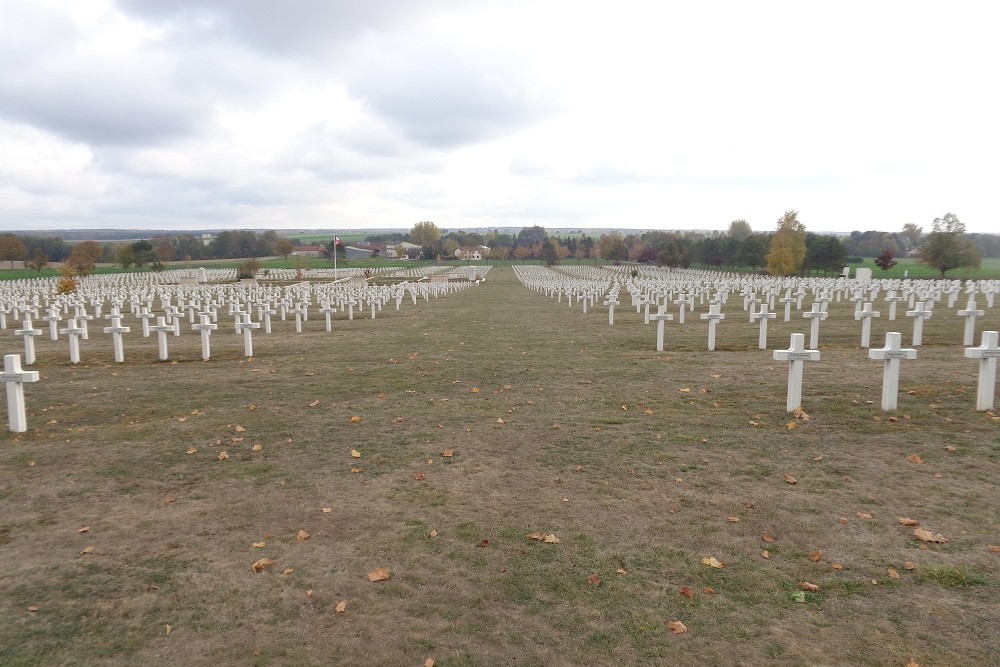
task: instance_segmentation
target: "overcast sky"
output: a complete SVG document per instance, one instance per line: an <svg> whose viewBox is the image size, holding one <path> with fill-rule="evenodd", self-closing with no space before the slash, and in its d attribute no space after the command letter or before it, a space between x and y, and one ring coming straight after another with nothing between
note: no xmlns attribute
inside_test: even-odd
<svg viewBox="0 0 1000 667"><path fill-rule="evenodd" d="M1000 2L866 2L494 0L3 0L0 21L0 229L78 228L407 228L425 219L445 228L509 226L726 229L732 219L747 219L755 230L771 230L785 210L796 210L809 231L898 230L909 221L929 228L933 219L953 211L972 232L1000 232L1000 92L998 85Z"/></svg>

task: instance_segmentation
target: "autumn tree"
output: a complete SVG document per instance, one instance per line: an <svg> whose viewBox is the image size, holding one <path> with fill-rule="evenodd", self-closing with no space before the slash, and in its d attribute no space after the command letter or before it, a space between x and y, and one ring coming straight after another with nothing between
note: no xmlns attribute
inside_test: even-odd
<svg viewBox="0 0 1000 667"><path fill-rule="evenodd" d="M801 269L806 258L805 231L805 226L798 220L796 211L787 211L777 223L777 230L771 240L767 257L767 272L772 275L788 276L797 274Z"/></svg>
<svg viewBox="0 0 1000 667"><path fill-rule="evenodd" d="M286 259L290 253L291 254L294 249L292 242L282 237L275 242L274 247L276 253Z"/></svg>
<svg viewBox="0 0 1000 667"><path fill-rule="evenodd" d="M134 250L130 244L124 244L117 247L115 261L124 269L129 269L135 262Z"/></svg>
<svg viewBox="0 0 1000 667"><path fill-rule="evenodd" d="M39 273L49 265L49 258L41 248L35 248L31 260L27 261L25 265L28 268L35 270Z"/></svg>
<svg viewBox="0 0 1000 667"><path fill-rule="evenodd" d="M7 234L0 237L0 259L10 261L10 268L13 269L15 260L24 260L27 255L27 250L23 242L16 236L12 234Z"/></svg>
<svg viewBox="0 0 1000 667"><path fill-rule="evenodd" d="M922 236L923 228L913 223L905 223L901 232L898 235L905 250L909 251L918 247Z"/></svg>
<svg viewBox="0 0 1000 667"><path fill-rule="evenodd" d="M441 239L441 231L433 222L427 221L423 221L415 224L410 231L410 241L415 244L422 246L422 247L433 246Z"/></svg>
<svg viewBox="0 0 1000 667"><path fill-rule="evenodd" d="M979 267L981 259L975 248L965 237L965 225L952 213L948 213L942 218L935 218L932 224L932 231L921 248L921 261L925 264L939 270L943 279L948 270L963 267Z"/></svg>
<svg viewBox="0 0 1000 667"><path fill-rule="evenodd" d="M623 237L618 232L613 232L612 234L602 235L599 242L599 250L601 258L612 262L617 265L629 258L629 249Z"/></svg>
<svg viewBox="0 0 1000 667"><path fill-rule="evenodd" d="M753 233L750 224L744 219L739 219L731 222L727 234L731 238L737 241L742 241L748 238Z"/></svg>
<svg viewBox="0 0 1000 667"><path fill-rule="evenodd" d="M103 248L101 244L95 241L84 241L73 245L69 255L66 260L66 264L73 267L76 275L85 276L94 270L96 263L100 260L103 255Z"/></svg>
<svg viewBox="0 0 1000 667"><path fill-rule="evenodd" d="M874 259L874 263L884 271L888 271L892 268L897 265L898 261L896 260L895 255L891 249L886 248L878 257Z"/></svg>

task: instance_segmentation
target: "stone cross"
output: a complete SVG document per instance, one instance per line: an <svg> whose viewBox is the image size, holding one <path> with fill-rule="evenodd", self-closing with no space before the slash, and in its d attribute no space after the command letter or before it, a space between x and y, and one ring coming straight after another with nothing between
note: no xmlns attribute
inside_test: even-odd
<svg viewBox="0 0 1000 667"><path fill-rule="evenodd" d="M609 310L608 321L609 325L614 325L614 312L615 306L619 305L619 300L614 296L609 296L607 301L603 302L603 306L608 306Z"/></svg>
<svg viewBox="0 0 1000 667"><path fill-rule="evenodd" d="M650 319L656 321L657 325L656 352L663 352L664 334L664 327L665 321L669 321L673 319L672 315L665 313L663 305L659 305L656 314L650 316Z"/></svg>
<svg viewBox="0 0 1000 667"><path fill-rule="evenodd" d="M983 331L982 336L982 341L979 347L965 349L964 353L966 358L976 358L980 359L976 410L983 411L992 410L994 406L995 390L997 367L997 360L1000 355L1000 347L998 347L998 339L1000 335L997 331Z"/></svg>
<svg viewBox="0 0 1000 667"><path fill-rule="evenodd" d="M89 330L88 321L94 319L94 316L87 314L85 306L78 305L74 307L74 317L83 331L81 338L84 340L89 340Z"/></svg>
<svg viewBox="0 0 1000 667"><path fill-rule="evenodd" d="M974 343L974 334L976 318L984 315L984 311L976 309L976 302L974 298L969 298L967 303L966 310L958 311L957 315L965 318L963 341L963 345L970 346Z"/></svg>
<svg viewBox="0 0 1000 667"><path fill-rule="evenodd" d="M649 324L650 320L650 305L657 302L647 296L641 299L637 303L637 313L639 307L642 306L643 308L643 314L644 324Z"/></svg>
<svg viewBox="0 0 1000 667"><path fill-rule="evenodd" d="M822 305L817 298L817 301L813 303L810 311L803 313L803 317L811 319L810 328L810 340L809 347L815 350L818 346L819 322L826 319L828 314L823 308L823 303Z"/></svg>
<svg viewBox="0 0 1000 667"><path fill-rule="evenodd" d="M70 318L65 328L60 329L60 333L66 334L69 340L69 347L71 363L76 364L80 362L79 339L83 333L83 329L78 324L75 318Z"/></svg>
<svg viewBox="0 0 1000 667"><path fill-rule="evenodd" d="M244 350L245 356L249 358L253 356L252 337L252 330L261 327L260 323L250 322L250 313L244 313L240 322L236 324L237 333L242 333L244 342ZM298 310L297 315L298 318Z"/></svg>
<svg viewBox="0 0 1000 667"><path fill-rule="evenodd" d="M709 327L708 340L708 351L715 351L716 335L716 328L719 321L724 320L726 316L719 311L721 307L719 303L715 303L710 305L708 313L703 313L699 316L703 320L708 320Z"/></svg>
<svg viewBox="0 0 1000 667"><path fill-rule="evenodd" d="M887 294L884 300L890 304L889 306L888 321L894 321L896 317L896 305L899 301L903 301L905 297L901 297L896 294L895 290L890 290Z"/></svg>
<svg viewBox="0 0 1000 667"><path fill-rule="evenodd" d="M59 314L59 309L55 306L51 306L46 316L41 318L44 321L48 322L50 335L50 340L54 341L58 340L58 323L63 319Z"/></svg>
<svg viewBox="0 0 1000 667"><path fill-rule="evenodd" d="M689 307L693 309L693 300L688 294L682 294L673 302L679 307L678 320L679 324L685 324L685 306Z"/></svg>
<svg viewBox="0 0 1000 667"><path fill-rule="evenodd" d="M751 323L755 320L759 320L759 336L758 343L759 349L767 349L767 338L768 320L776 317L775 313L768 312L768 307L767 303L761 303L759 310L751 313Z"/></svg>
<svg viewBox="0 0 1000 667"><path fill-rule="evenodd" d="M886 343L884 348L869 350L869 359L883 360L883 381L881 407L886 412L896 410L898 397L899 363L901 359L915 359L918 352L914 349L901 347L902 334L898 332L887 332L886 337Z"/></svg>
<svg viewBox="0 0 1000 667"><path fill-rule="evenodd" d="M796 299L791 296L790 289L785 291L785 296L779 299L778 302L784 304L784 315L783 322L789 322L790 320L791 305Z"/></svg>
<svg viewBox="0 0 1000 667"><path fill-rule="evenodd" d="M38 382L40 375L38 371L25 371L21 369L19 355L4 355L4 370L0 377L0 381L6 385L9 430L16 433L25 432L27 429L23 382Z"/></svg>
<svg viewBox="0 0 1000 667"><path fill-rule="evenodd" d="M305 308L303 304L297 304L293 309L294 318L295 322L295 329L297 333L302 333L302 323L304 318L305 312Z"/></svg>
<svg viewBox="0 0 1000 667"><path fill-rule="evenodd" d="M42 334L41 330L33 328L30 316L26 315L22 325L22 329L15 330L15 336L20 336L24 337L25 357L25 364L30 365L34 364L36 359L35 354L34 337Z"/></svg>
<svg viewBox="0 0 1000 667"><path fill-rule="evenodd" d="M788 382L786 404L786 410L791 413L801 406L802 379L805 361L816 361L820 359L820 352L814 349L806 350L804 346L804 334L798 333L792 333L790 341L790 347L785 350L774 350L773 359L777 361L785 361L789 362L788 375Z"/></svg>
<svg viewBox="0 0 1000 667"><path fill-rule="evenodd" d="M352 296L346 300L345 304L348 308L348 319L353 321L354 317L354 306L357 305L357 302L353 296Z"/></svg>
<svg viewBox="0 0 1000 667"><path fill-rule="evenodd" d="M168 359L168 353L167 334L174 330L174 325L167 324L164 316L158 316L156 325L150 326L150 332L156 332L158 339L158 357L160 361L164 361ZM175 319L175 323L179 321Z"/></svg>
<svg viewBox="0 0 1000 667"><path fill-rule="evenodd" d="M200 323L191 326L192 330L199 331L201 335L202 358L205 362L210 359L210 337L213 330L217 329L218 325L214 323L209 322L209 316L206 314L199 314Z"/></svg>
<svg viewBox="0 0 1000 667"><path fill-rule="evenodd" d="M150 320L155 318L156 316L150 312L146 306L143 306L138 316L142 323L142 334L144 338L150 337L149 322Z"/></svg>
<svg viewBox="0 0 1000 667"><path fill-rule="evenodd" d="M259 319L262 319L264 324L264 333L271 334L271 316L277 314L277 311L268 303L259 307Z"/></svg>
<svg viewBox="0 0 1000 667"><path fill-rule="evenodd" d="M870 340L871 324L872 318L876 318L880 316L880 311L872 311L872 304L869 302L865 302L862 308L855 312L854 316L855 320L862 320L861 348L870 348Z"/></svg>
<svg viewBox="0 0 1000 667"><path fill-rule="evenodd" d="M913 310L906 311L906 315L914 319L912 339L912 345L917 346L921 345L923 324L924 319L929 319L932 314L932 310L924 308L924 302L917 302Z"/></svg>
<svg viewBox="0 0 1000 667"><path fill-rule="evenodd" d="M328 333L332 331L332 315L338 311L332 306L329 301L324 301L319 311L325 315L325 329Z"/></svg>
<svg viewBox="0 0 1000 667"><path fill-rule="evenodd" d="M124 363L124 356L122 334L130 332L131 328L121 325L120 317L112 318L112 323L110 327L103 327L103 332L112 334L113 339L114 357L116 363Z"/></svg>

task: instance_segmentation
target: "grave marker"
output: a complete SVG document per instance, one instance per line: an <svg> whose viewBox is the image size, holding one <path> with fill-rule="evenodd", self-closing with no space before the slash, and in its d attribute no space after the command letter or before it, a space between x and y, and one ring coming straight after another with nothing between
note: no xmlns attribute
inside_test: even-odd
<svg viewBox="0 0 1000 667"><path fill-rule="evenodd" d="M870 348L870 340L871 324L872 318L876 318L880 316L880 311L872 311L872 304L869 302L865 302L862 308L855 313L855 320L862 320L861 348Z"/></svg>
<svg viewBox="0 0 1000 667"><path fill-rule="evenodd" d="M115 363L124 363L124 356L122 334L130 332L130 327L122 326L119 317L112 319L112 326L103 328L104 333L108 333L112 334L113 340L114 353Z"/></svg>
<svg viewBox="0 0 1000 667"><path fill-rule="evenodd" d="M804 334L798 333L792 333L790 340L790 347L785 350L774 350L773 359L777 361L785 361L789 362L788 375L788 383L786 403L786 410L791 413L801 406L802 379L805 361L816 361L820 359L820 351L813 349L807 351L804 347Z"/></svg>
<svg viewBox="0 0 1000 667"><path fill-rule="evenodd" d="M19 355L4 355L4 370L0 377L0 381L6 386L9 431L17 433L23 432L27 430L23 382L38 382L40 375L38 371L25 371L21 369Z"/></svg>
<svg viewBox="0 0 1000 667"><path fill-rule="evenodd" d="M663 352L664 340L664 329L665 321L669 321L673 319L672 315L665 313L663 305L659 305L655 315L650 316L650 319L656 321L657 325L656 352Z"/></svg>
<svg viewBox="0 0 1000 667"><path fill-rule="evenodd" d="M958 316L965 318L963 337L963 345L970 346L974 343L974 334L976 318L984 315L984 311L976 308L976 302L974 298L969 298L966 309L958 312Z"/></svg>
<svg viewBox="0 0 1000 667"><path fill-rule="evenodd" d="M920 346L922 342L922 332L924 320L930 318L933 311L924 307L924 302L917 302L913 310L906 311L906 315L914 319L912 339L912 346Z"/></svg>
<svg viewBox="0 0 1000 667"><path fill-rule="evenodd" d="M897 409L899 373L900 368L899 363L901 359L916 359L917 351L911 348L901 348L902 335L898 332L887 332L885 347L869 351L869 359L883 360L883 382L881 406L883 411L892 411Z"/></svg>
<svg viewBox="0 0 1000 667"><path fill-rule="evenodd" d="M976 358L980 360L978 381L976 410L983 411L992 410L994 405L997 364L997 360L1000 355L1000 348L998 342L1000 335L997 331L983 331L982 340L980 347L965 349L964 353L966 358Z"/></svg>
<svg viewBox="0 0 1000 667"><path fill-rule="evenodd" d="M201 336L202 359L207 362L210 358L210 337L213 330L217 329L218 325L214 323L209 322L209 316L206 314L199 314L200 323L191 326L192 330L199 331Z"/></svg>
<svg viewBox="0 0 1000 667"><path fill-rule="evenodd" d="M701 313L700 318L704 320L708 320L709 325L708 342L708 351L714 351L716 342L716 328L719 321L724 320L726 316L719 311L721 307L719 303L714 303L710 305L708 313Z"/></svg>

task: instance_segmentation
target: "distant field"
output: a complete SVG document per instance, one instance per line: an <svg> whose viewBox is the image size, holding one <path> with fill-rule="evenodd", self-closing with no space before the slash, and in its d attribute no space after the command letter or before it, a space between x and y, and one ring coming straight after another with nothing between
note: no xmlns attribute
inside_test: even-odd
<svg viewBox="0 0 1000 667"><path fill-rule="evenodd" d="M897 265L887 272L875 265L873 259L867 259L861 264L850 264L852 270L861 267L872 268L873 278L901 278L905 277L935 279L940 277L940 272L922 264L918 260L910 258L900 258ZM952 279L987 279L1000 277L1000 258L983 258L979 269L956 269L947 272L946 277Z"/></svg>
<svg viewBox="0 0 1000 667"><path fill-rule="evenodd" d="M292 241L299 241L305 244L317 244L326 243L333 239L333 234L325 233L327 234L296 234L284 235L284 237ZM362 241L370 234L364 233L342 233L336 235L344 242L351 242Z"/></svg>

